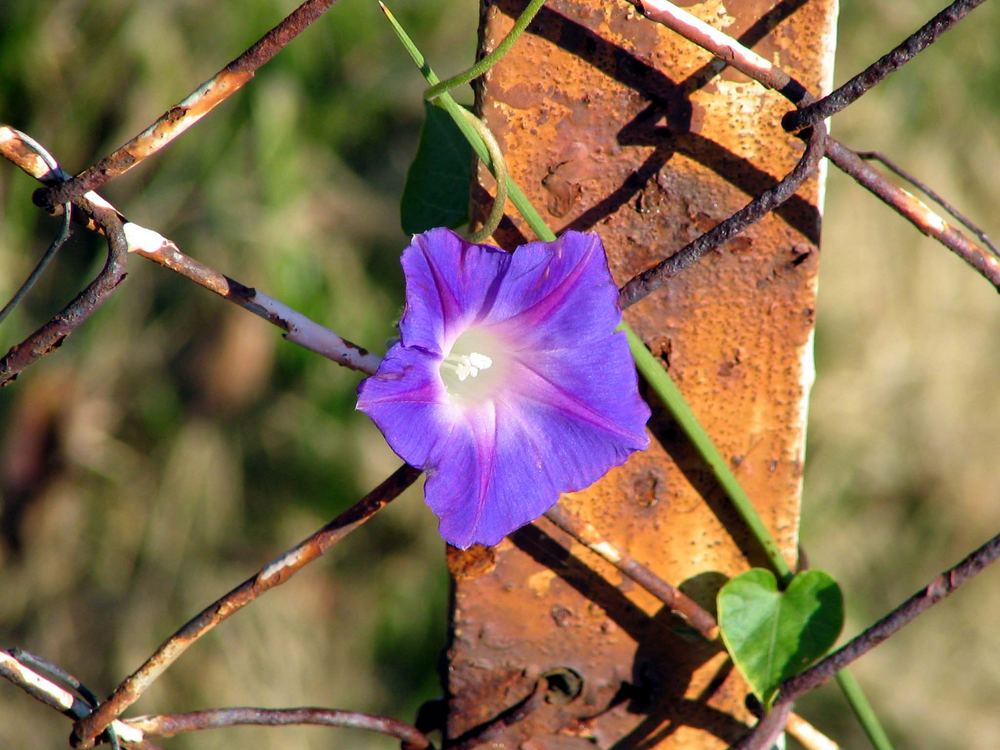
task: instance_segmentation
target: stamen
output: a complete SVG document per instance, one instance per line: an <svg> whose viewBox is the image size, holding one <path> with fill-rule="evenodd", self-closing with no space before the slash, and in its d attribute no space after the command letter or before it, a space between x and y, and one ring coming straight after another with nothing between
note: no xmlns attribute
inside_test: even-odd
<svg viewBox="0 0 1000 750"><path fill-rule="evenodd" d="M488 369L492 366L493 362L492 358L478 352L473 352L468 355L468 360L473 367L482 370Z"/></svg>
<svg viewBox="0 0 1000 750"><path fill-rule="evenodd" d="M477 377L481 371L488 369L493 365L493 360L488 356L475 351L468 354L459 355L451 354L442 361L441 366L454 371L460 382L464 382L468 377Z"/></svg>

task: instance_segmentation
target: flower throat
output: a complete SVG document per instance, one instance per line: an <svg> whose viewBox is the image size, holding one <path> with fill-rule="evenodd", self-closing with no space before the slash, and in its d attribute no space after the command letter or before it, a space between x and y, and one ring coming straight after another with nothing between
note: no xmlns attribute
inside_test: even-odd
<svg viewBox="0 0 1000 750"><path fill-rule="evenodd" d="M501 370L504 370L504 348L502 342L495 336L482 330L473 328L464 332L457 338L439 366L439 372L447 390L453 396L470 400L479 400L492 396L501 381Z"/></svg>

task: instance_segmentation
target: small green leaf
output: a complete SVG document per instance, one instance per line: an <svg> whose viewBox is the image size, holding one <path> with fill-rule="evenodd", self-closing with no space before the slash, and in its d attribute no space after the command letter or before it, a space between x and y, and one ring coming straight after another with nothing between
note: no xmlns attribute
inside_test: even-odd
<svg viewBox="0 0 1000 750"><path fill-rule="evenodd" d="M417 153L408 173L401 204L401 220L403 231L409 234L416 234L435 227L458 227L468 221L469 193L473 164L473 150L448 113L424 101L425 119Z"/></svg>
<svg viewBox="0 0 1000 750"><path fill-rule="evenodd" d="M815 569L796 574L785 591L779 592L773 572L755 568L736 576L723 586L718 595L718 618L722 638L730 654L757 696L765 706L770 707L782 682L799 672L828 651L839 635L844 619L842 594L838 585L828 574Z"/></svg>

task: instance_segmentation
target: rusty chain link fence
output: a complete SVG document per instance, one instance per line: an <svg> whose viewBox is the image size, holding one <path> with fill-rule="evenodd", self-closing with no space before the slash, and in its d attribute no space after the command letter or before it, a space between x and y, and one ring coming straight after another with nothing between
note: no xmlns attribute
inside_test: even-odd
<svg viewBox="0 0 1000 750"><path fill-rule="evenodd" d="M70 203L78 228L40 280L0 325L6 354L0 366L0 588L0 671L19 687L74 718L74 746L112 739L128 747L155 747L156 735L183 734L165 746L321 746L340 739L304 723L365 729L343 740L353 746L426 747L447 636L448 578L432 519L412 489L374 524L361 525L417 479L352 412L356 374L322 360L370 373L373 355L323 328L324 324L380 352L401 299L396 202L420 124L420 83L372 2L305 2L256 45L245 47L291 9L271 0L240 4L17 2L0 3L0 144L8 163L0 173L0 302L12 297L59 226L32 202L57 214ZM652 2L613 3L608 15L661 25L724 58L734 72L779 91L800 109L783 123L809 143L786 192L819 169L828 171L816 342L818 381L812 397L801 540L810 564L834 572L848 596L847 638L860 632L1000 527L1000 476L995 467L1000 401L995 395L1000 259L988 236L1000 231L995 208L1000 66L992 31L1000 20L995 3L957 2L826 110L773 59L748 50L789 17L829 2L677 3L718 28L692 26L672 3ZM986 747L1000 743L1000 722L991 708L1000 685L989 663L1000 600L988 573L854 666L899 746ZM836 83L841 84L942 10L936 3L843 3ZM439 71L460 69L474 55L477 10L472 4L430 2L396 9ZM781 203L782 175L768 170L774 184L731 224L706 223L663 275L623 275L622 304L631 304L694 264L710 264L724 242ZM14 747L64 743L70 724L7 684L0 700L0 745ZM829 687L798 697L795 710L849 748L864 742ZM742 45L717 31L740 5L755 20ZM333 708L164 715L196 708L251 705ZM944 588L961 584L997 554L996 538ZM549 697L537 691L499 721L513 726ZM569 518L560 527L582 543L599 547L601 528L587 530ZM588 3L552 0L545 10L579 22ZM637 560L626 574L657 597L655 575ZM78 688L18 647L71 671L99 695ZM127 151L115 150L174 102L182 102ZM226 104L162 154L158 150L224 100ZM327 561L289 586L277 586L325 552ZM216 625L272 588L274 592L213 633ZM513 19L525 3L484 3ZM248 311L281 328L295 345L284 344ZM494 735L459 734L471 748ZM197 80L213 82L185 101ZM191 289L191 281L234 304ZM271 731L237 724L284 725Z"/></svg>

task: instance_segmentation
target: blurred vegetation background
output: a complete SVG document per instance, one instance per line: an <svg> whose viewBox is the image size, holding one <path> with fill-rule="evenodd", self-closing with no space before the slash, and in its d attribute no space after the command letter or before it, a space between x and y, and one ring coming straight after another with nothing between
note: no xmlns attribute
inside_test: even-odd
<svg viewBox="0 0 1000 750"><path fill-rule="evenodd" d="M20 646L53 659L105 694L183 620L362 495L399 463L371 425L353 409L357 376L280 339L273 328L152 264L133 257L125 286L56 354L34 366L0 397L0 646ZM847 590L849 635L868 624L1000 528L998 356L1000 305L990 286L942 247L927 239L834 169L828 187L802 539L812 565L834 573ZM420 128L422 83L371 1L345 0L260 72L255 81L163 153L101 191L132 219L174 239L186 252L377 350L390 335L402 300L398 200ZM448 583L434 520L413 490L297 578L204 639L146 694L135 710L155 713L220 705L322 705L411 717L421 702L440 693L436 667L445 638ZM245 0L239 3L0 0L0 119L32 134L72 172L113 150L231 59L295 6L292 2ZM995 42L1000 8L988 3L922 57L835 119L834 133L854 148L883 150L999 235L1000 61ZM900 748L1000 747L1000 673L995 668L1000 597L995 572L988 572L855 667ZM943 0L843 3L836 81L844 81L938 11ZM56 223L30 204L35 184L9 164L0 165L0 297L7 300L56 231ZM395 9L440 73L464 68L474 55L478 6L471 2L398 0ZM23 306L2 326L4 350L58 310L103 263L104 244L80 231ZM382 737L324 729L233 729L167 740L170 748L395 746ZM0 747L64 747L70 724L15 690L0 684ZM849 747L865 746L836 689L826 688L802 702L801 710Z"/></svg>

